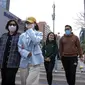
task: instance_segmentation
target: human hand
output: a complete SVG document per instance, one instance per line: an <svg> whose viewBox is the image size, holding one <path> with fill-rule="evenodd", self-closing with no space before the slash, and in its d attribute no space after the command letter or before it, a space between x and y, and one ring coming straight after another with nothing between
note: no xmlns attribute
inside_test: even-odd
<svg viewBox="0 0 85 85"><path fill-rule="evenodd" d="M81 59L79 60L84 61L84 58L82 57L79 58Z"/></svg>
<svg viewBox="0 0 85 85"><path fill-rule="evenodd" d="M32 27L32 24L26 24L26 28L29 29L33 28Z"/></svg>
<svg viewBox="0 0 85 85"><path fill-rule="evenodd" d="M45 59L45 61L50 62L51 61L49 57Z"/></svg>
<svg viewBox="0 0 85 85"><path fill-rule="evenodd" d="M31 51L28 55L28 57L31 57L32 55Z"/></svg>

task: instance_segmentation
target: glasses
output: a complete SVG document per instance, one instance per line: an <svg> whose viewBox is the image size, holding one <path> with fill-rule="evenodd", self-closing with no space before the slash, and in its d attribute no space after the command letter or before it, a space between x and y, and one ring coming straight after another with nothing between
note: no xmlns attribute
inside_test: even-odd
<svg viewBox="0 0 85 85"><path fill-rule="evenodd" d="M9 26L16 26L16 24L9 24Z"/></svg>

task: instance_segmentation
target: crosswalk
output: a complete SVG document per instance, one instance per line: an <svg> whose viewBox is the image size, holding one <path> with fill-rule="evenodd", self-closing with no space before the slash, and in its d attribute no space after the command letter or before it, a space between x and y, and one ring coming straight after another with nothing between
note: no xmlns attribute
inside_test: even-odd
<svg viewBox="0 0 85 85"><path fill-rule="evenodd" d="M54 72L53 70L53 84L51 85L68 85L66 81L65 74L64 70L58 70L58 72ZM85 85L85 73L81 73L77 67L76 81L76 85ZM42 82L43 80L44 85L49 85L47 83L45 70L42 64L41 68L40 77L40 82ZM60 67L61 67L61 66L60 65ZM41 85L42 85L42 84L41 83Z"/></svg>
<svg viewBox="0 0 85 85"><path fill-rule="evenodd" d="M54 72L53 70L53 84L51 85L68 85L66 81L65 74L64 70L59 68L58 72ZM48 85L47 82L45 69L43 64L42 63L40 70L40 74L39 83L40 81L39 85ZM77 70L76 81L76 85L85 85L85 73L81 73L81 72ZM18 70L16 77L16 85L21 85L20 74L20 70ZM58 66L61 67L61 64L60 66L61 62ZM1 81L1 76L0 78L0 83Z"/></svg>

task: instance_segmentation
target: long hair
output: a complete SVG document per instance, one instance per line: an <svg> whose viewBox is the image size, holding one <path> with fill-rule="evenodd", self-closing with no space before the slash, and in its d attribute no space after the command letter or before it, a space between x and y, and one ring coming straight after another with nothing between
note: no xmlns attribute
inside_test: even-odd
<svg viewBox="0 0 85 85"><path fill-rule="evenodd" d="M9 25L12 21L15 22L16 26L16 30L15 33L18 31L19 27L16 21L14 20L9 20L6 25L5 29L9 31L8 27Z"/></svg>
<svg viewBox="0 0 85 85"><path fill-rule="evenodd" d="M34 28L37 32L39 29L39 27L37 23L34 24L36 24Z"/></svg>
<svg viewBox="0 0 85 85"><path fill-rule="evenodd" d="M49 32L51 33L48 33L46 41L46 45L50 42L49 39L49 35L52 34L54 35L54 40L52 41L54 45L55 44L56 45L57 44L56 41L56 37L54 33L53 32Z"/></svg>

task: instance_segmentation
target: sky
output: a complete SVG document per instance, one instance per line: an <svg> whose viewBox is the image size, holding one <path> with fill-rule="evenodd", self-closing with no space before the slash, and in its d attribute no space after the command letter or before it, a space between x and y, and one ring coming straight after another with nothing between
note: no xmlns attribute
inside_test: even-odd
<svg viewBox="0 0 85 85"><path fill-rule="evenodd" d="M67 25L68 24L72 26L73 30L73 32L77 35L79 35L80 28L79 30L75 30L79 27L75 24L76 20L74 20L78 18L77 15L77 14L82 13L83 13L84 9L83 0L10 0L10 12L11 12L23 20L25 20L27 17L32 16L36 18L37 22L41 21L45 21L50 27L50 28L53 32L53 25L52 16L53 10L52 6L54 2L55 4L55 16L56 14L55 19L55 33L57 34L59 31L62 36L64 33L64 29L65 25Z"/></svg>

